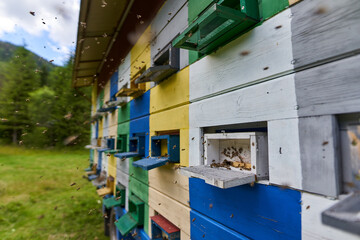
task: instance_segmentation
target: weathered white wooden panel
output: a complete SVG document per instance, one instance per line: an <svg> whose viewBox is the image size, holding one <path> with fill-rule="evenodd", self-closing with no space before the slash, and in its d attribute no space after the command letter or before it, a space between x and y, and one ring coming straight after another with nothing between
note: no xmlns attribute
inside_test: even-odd
<svg viewBox="0 0 360 240"><path fill-rule="evenodd" d="M168 0L160 10L156 16L151 26L151 31L154 36L151 46L151 56L152 62L156 54L166 46L179 34L188 27L188 5L186 0ZM180 51L181 67L182 69L188 65L188 51Z"/></svg>
<svg viewBox="0 0 360 240"><path fill-rule="evenodd" d="M316 1L303 1L291 8L293 16L291 24L292 33L293 51L295 61L295 67L298 68L327 61L333 58L341 58L345 55L350 54L355 51L359 52L360 46L360 39L359 35L360 29L360 5L358 0L318 0Z"/></svg>
<svg viewBox="0 0 360 240"><path fill-rule="evenodd" d="M127 211L128 209L128 205L129 187L129 175L123 171L121 169L117 168L116 173L116 183L118 183L118 182L124 186L125 186L126 190L126 196L125 207Z"/></svg>
<svg viewBox="0 0 360 240"><path fill-rule="evenodd" d="M295 81L297 100L299 107L299 116L308 116L334 114L357 112L360 112L360 99L359 95L360 83L359 79L360 75L360 55L356 55L348 58L296 73L295 77Z"/></svg>
<svg viewBox="0 0 360 240"><path fill-rule="evenodd" d="M299 119L299 135L302 176L302 189L311 192L331 196L337 196L340 192L340 181L339 177L340 173L339 166L339 155L338 130L335 116L325 115L326 116L308 117Z"/></svg>
<svg viewBox="0 0 360 240"><path fill-rule="evenodd" d="M102 159L102 164L101 162L102 171L106 171L104 172L108 173L108 157L106 153L103 152L101 153L102 157L101 155Z"/></svg>
<svg viewBox="0 0 360 240"><path fill-rule="evenodd" d="M269 179L270 183L280 185L288 186L293 188L302 189L302 174L300 153L299 132L299 120L296 118L292 119L288 119L269 121L268 124L268 136L269 158Z"/></svg>
<svg viewBox="0 0 360 240"><path fill-rule="evenodd" d="M189 166L197 166L203 164L203 143L202 145L203 139L203 133L202 128L190 128L189 131ZM191 104L190 107L191 109Z"/></svg>
<svg viewBox="0 0 360 240"><path fill-rule="evenodd" d="M122 86L126 83L130 82L130 70L131 62L131 55L130 53L121 61L123 62L119 65L118 72L118 90L120 90Z"/></svg>
<svg viewBox="0 0 360 240"><path fill-rule="evenodd" d="M108 137L109 135L109 130L108 132L109 128L109 117L107 113L103 118L103 137Z"/></svg>
<svg viewBox="0 0 360 240"><path fill-rule="evenodd" d="M266 121L278 119L296 117L297 115L297 106L295 92L294 75L292 74L277 79L244 88L197 102L190 104L189 116L190 120L190 128L245 123L262 121Z"/></svg>
<svg viewBox="0 0 360 240"><path fill-rule="evenodd" d="M91 137L92 139L96 138L96 123L94 122L95 123L91 123Z"/></svg>
<svg viewBox="0 0 360 240"><path fill-rule="evenodd" d="M236 88L242 87L273 78L289 72L293 70L292 59L291 26L290 9L288 9L265 22L251 31L241 36L237 39L221 48L217 52L207 56L200 60L190 66L190 101L194 101L203 98Z"/></svg>
<svg viewBox="0 0 360 240"><path fill-rule="evenodd" d="M302 206L301 219L302 239L323 240L337 240L341 239L352 240L358 240L360 237L322 224L321 219L321 213L325 210L333 205L339 201L335 200L331 200L327 198L320 196L307 193L302 193Z"/></svg>

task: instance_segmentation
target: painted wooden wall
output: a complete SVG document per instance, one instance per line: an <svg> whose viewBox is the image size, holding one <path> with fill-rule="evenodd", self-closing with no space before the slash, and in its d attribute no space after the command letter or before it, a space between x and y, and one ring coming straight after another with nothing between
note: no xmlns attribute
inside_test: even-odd
<svg viewBox="0 0 360 240"><path fill-rule="evenodd" d="M339 114L360 112L359 82L360 42L360 4L355 0L320 0L316 1L278 0L263 0L260 10L263 20L252 29L207 56L200 56L192 51L180 50L181 70L159 84L146 84L146 92L140 97L133 99L128 98L129 103L99 120L98 138L123 134L129 137L138 133L146 133L146 154L150 154L151 145L150 138L160 132L178 130L180 134L180 163L166 165L147 172L131 164L138 159L119 160L112 157L101 159L108 162L108 174L115 174L117 180L127 188L127 195L135 194L146 203L144 232L149 235L151 231L150 216L159 213L181 229L181 239L358 239L354 235L323 225L320 218L321 212L336 203L343 194L340 171L342 162L339 151L338 124L337 119ZM204 132L225 128L242 129L248 126L254 127L261 126L268 133L269 179L258 183L252 187L248 185L224 190L209 185L198 179L188 179L180 174L176 166L195 166L203 163L202 139ZM141 68L149 68L156 54L189 25L213 1L181 0L167 0L152 22L118 68L118 88L132 79ZM93 92L92 104L98 108L110 97L110 86L108 82L99 93ZM94 162L98 162L98 153L94 150Z"/></svg>

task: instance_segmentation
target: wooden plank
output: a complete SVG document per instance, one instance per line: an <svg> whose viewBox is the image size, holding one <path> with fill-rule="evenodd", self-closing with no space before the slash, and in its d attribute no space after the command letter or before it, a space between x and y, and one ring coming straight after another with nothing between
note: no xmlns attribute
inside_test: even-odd
<svg viewBox="0 0 360 240"><path fill-rule="evenodd" d="M246 237L209 218L202 214L192 210L190 213L190 218L192 219L191 226L191 235L192 239L203 239L216 240L220 239L235 240L246 240L250 239Z"/></svg>
<svg viewBox="0 0 360 240"><path fill-rule="evenodd" d="M130 119L134 119L139 118L145 116L149 114L150 104L150 91L147 91L142 95L134 99L130 102Z"/></svg>
<svg viewBox="0 0 360 240"><path fill-rule="evenodd" d="M189 105L184 105L179 107L164 111L159 112L155 114L151 114L150 117L150 132L161 131L165 131L179 129L188 129L189 125Z"/></svg>
<svg viewBox="0 0 360 240"><path fill-rule="evenodd" d="M269 121L268 124L268 138L269 160L269 179L270 183L300 189L302 189L302 175L299 136L299 121L296 117L292 119L288 119Z"/></svg>
<svg viewBox="0 0 360 240"><path fill-rule="evenodd" d="M130 158L126 160L124 160L129 162L129 175L135 178L141 182L147 185L148 185L149 180L148 175L148 171L146 171L140 168L136 167L134 167L132 163L135 161L139 159L140 158Z"/></svg>
<svg viewBox="0 0 360 240"><path fill-rule="evenodd" d="M108 118L109 116L109 131L108 129L109 135L110 137L114 137L114 139L117 135L117 130L118 114L118 109L116 109L116 110L110 113L109 112Z"/></svg>
<svg viewBox="0 0 360 240"><path fill-rule="evenodd" d="M302 188L303 190L319 194L336 197L340 192L340 172L339 151L340 147L338 141L338 130L335 116L329 115L324 116L320 116L304 118L299 118L299 136L301 161L302 179Z"/></svg>
<svg viewBox="0 0 360 240"><path fill-rule="evenodd" d="M108 119L109 121L108 116L108 114L106 114L103 118L103 137L107 137L109 136L108 121L109 123Z"/></svg>
<svg viewBox="0 0 360 240"><path fill-rule="evenodd" d="M189 191L188 178L180 174L179 171L174 169L176 165L174 164L168 164L170 165L163 166L149 171L149 186L166 195L185 205L189 206Z"/></svg>
<svg viewBox="0 0 360 240"><path fill-rule="evenodd" d="M190 104L189 114L190 120L190 128L234 124L264 121L268 121L276 119L289 118L297 116L297 107L294 82L294 75L292 74L270 81L231 92Z"/></svg>
<svg viewBox="0 0 360 240"><path fill-rule="evenodd" d="M108 172L107 170L108 175L114 177L112 178L116 179L116 165L117 159L115 158L113 154L109 156L108 157Z"/></svg>
<svg viewBox="0 0 360 240"><path fill-rule="evenodd" d="M119 183L126 187L126 194L125 207L127 211L129 209L128 206L129 187L129 177L128 172L125 172L118 168L116 170L116 183Z"/></svg>
<svg viewBox="0 0 360 240"><path fill-rule="evenodd" d="M295 77L295 81L297 100L299 108L298 112L299 116L308 116L334 114L358 112L360 111L360 100L359 96L360 82L359 80L360 72L359 64L360 60L360 55L356 55L348 58L320 66L296 73Z"/></svg>
<svg viewBox="0 0 360 240"><path fill-rule="evenodd" d="M222 189L206 184L203 180L192 178L189 181L190 197L191 201L190 205L192 209L212 219L229 228L252 239L301 239L301 216L300 214L301 208L300 204L301 196L300 192L288 189L283 189L273 186L256 184L252 187L247 185L226 189Z"/></svg>
<svg viewBox="0 0 360 240"><path fill-rule="evenodd" d="M181 70L168 78L167 80L162 82L150 90L150 112L152 113L157 112L161 110L169 109L189 102L189 68L184 68L186 69Z"/></svg>
<svg viewBox="0 0 360 240"><path fill-rule="evenodd" d="M152 35L150 25L142 34L130 51L131 57L130 79L133 79L138 73L139 69L145 68L146 69L150 67L151 63L151 55L150 42L152 38ZM150 83L146 83L146 90L150 89ZM129 36L130 39L133 36Z"/></svg>
<svg viewBox="0 0 360 240"><path fill-rule="evenodd" d="M118 122L119 124L125 122L126 122L130 120L130 103L127 103L127 104L118 109Z"/></svg>
<svg viewBox="0 0 360 240"><path fill-rule="evenodd" d="M118 72L118 79L119 77L118 86L118 90L120 90L120 89L125 83L129 83L130 81L130 75L131 57L131 52L121 61L123 62L119 65Z"/></svg>
<svg viewBox="0 0 360 240"><path fill-rule="evenodd" d="M293 48L293 53L295 61L295 68L302 68L306 66L320 64L335 59L343 58L346 55L352 55L360 50L360 39L358 34L360 31L360 6L357 0L345 0L341 1L333 0L320 0L318 1L303 1L291 8L293 16L291 23Z"/></svg>
<svg viewBox="0 0 360 240"><path fill-rule="evenodd" d="M113 191L113 189L106 187L99 189L96 191L99 196L102 197L106 196L107 195L112 193Z"/></svg>
<svg viewBox="0 0 360 240"><path fill-rule="evenodd" d="M302 193L302 210L301 214L302 218L301 220L302 224L302 235L303 239L324 240L322 239L331 240L341 239L352 240L359 239L359 236L333 228L323 224L321 220L321 213L339 201L337 200L333 200L320 196L312 194L306 193Z"/></svg>
<svg viewBox="0 0 360 240"><path fill-rule="evenodd" d="M233 187L247 184L254 183L256 179L254 174L250 172L248 173L231 170L221 168L214 168L204 165L198 166L193 166L186 168L181 169L181 174L182 174L188 177L199 178L205 180L206 183L219 188L225 189Z"/></svg>
<svg viewBox="0 0 360 240"><path fill-rule="evenodd" d="M149 202L148 201L149 195L148 189L148 185L138 180L134 177L130 175L129 178L129 190L130 194L134 194L145 203Z"/></svg>
<svg viewBox="0 0 360 240"><path fill-rule="evenodd" d="M150 187L149 190L149 207L156 211L174 224L188 235L190 235L190 208L184 205L173 199Z"/></svg>
<svg viewBox="0 0 360 240"><path fill-rule="evenodd" d="M110 100L110 80L109 78L104 87L104 104L106 104L106 102Z"/></svg>
<svg viewBox="0 0 360 240"><path fill-rule="evenodd" d="M288 9L271 19L218 50L216 53L207 56L190 66L190 100L191 102L224 92L254 84L280 76L292 71L293 67L291 63L293 59L292 53L291 32L291 19L289 18L290 10Z"/></svg>
<svg viewBox="0 0 360 240"><path fill-rule="evenodd" d="M153 36L153 40L151 46L151 56L152 62L156 54L160 51L165 47L179 34L188 27L188 5L186 0L169 0L171 1L166 1L162 8L159 11L152 22L151 29ZM188 65L188 56L187 51L180 51L181 69Z"/></svg>
<svg viewBox="0 0 360 240"><path fill-rule="evenodd" d="M202 128L190 128L189 131L189 166L195 166L200 165L204 163L203 154L203 143L202 145L203 139L203 133Z"/></svg>

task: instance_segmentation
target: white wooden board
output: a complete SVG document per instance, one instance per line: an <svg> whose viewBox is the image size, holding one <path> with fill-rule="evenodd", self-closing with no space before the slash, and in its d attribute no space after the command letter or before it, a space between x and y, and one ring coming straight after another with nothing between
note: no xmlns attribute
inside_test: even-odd
<svg viewBox="0 0 360 240"><path fill-rule="evenodd" d="M189 110L190 128L200 127L215 126L264 121L295 117L297 116L297 106L294 81L294 73L283 77L256 85L248 87L197 102L190 104Z"/></svg>
<svg viewBox="0 0 360 240"><path fill-rule="evenodd" d="M359 35L360 29L360 5L358 0L317 0L315 1L303 1L291 8L293 16L291 24L292 34L293 52L295 61L295 67L298 68L308 67L312 65L316 65L336 59L340 59L347 55L351 55L355 52L359 53L360 45L360 39Z"/></svg>
<svg viewBox="0 0 360 240"><path fill-rule="evenodd" d="M269 179L270 183L294 188L298 189L302 189L302 173L300 153L299 132L299 120L295 118L293 119L288 119L269 121L268 124L268 136L269 158Z"/></svg>
<svg viewBox="0 0 360 240"><path fill-rule="evenodd" d="M321 240L358 240L360 237L322 224L321 219L321 213L339 201L335 200L331 200L327 198L307 193L302 193L302 206L301 219L302 239Z"/></svg>
<svg viewBox="0 0 360 240"><path fill-rule="evenodd" d="M188 27L188 5L186 0L167 0L156 16L151 26L151 31L153 35L153 40L151 44L151 56L152 62L156 54L160 51L166 46L179 34ZM180 68L182 69L188 65L188 51L180 51Z"/></svg>
<svg viewBox="0 0 360 240"><path fill-rule="evenodd" d="M291 18L289 18L291 11L287 9L264 23L221 48L217 52L207 56L200 60L190 66L190 101L194 101L224 92L274 78L289 73L294 69L291 63L293 59L292 53L291 30ZM280 25L282 28L275 28Z"/></svg>

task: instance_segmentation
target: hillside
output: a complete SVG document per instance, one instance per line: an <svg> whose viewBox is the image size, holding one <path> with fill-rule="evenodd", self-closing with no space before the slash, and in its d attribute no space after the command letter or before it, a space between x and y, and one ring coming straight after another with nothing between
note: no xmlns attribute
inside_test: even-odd
<svg viewBox="0 0 360 240"><path fill-rule="evenodd" d="M11 59L13 55L14 52L18 46L15 45L7 42L0 41L0 89L4 80L4 68L5 70L7 64ZM29 51L33 57L35 62L39 69L43 70L47 70L47 72L50 72L53 68L57 67L56 66L34 53L30 51Z"/></svg>

